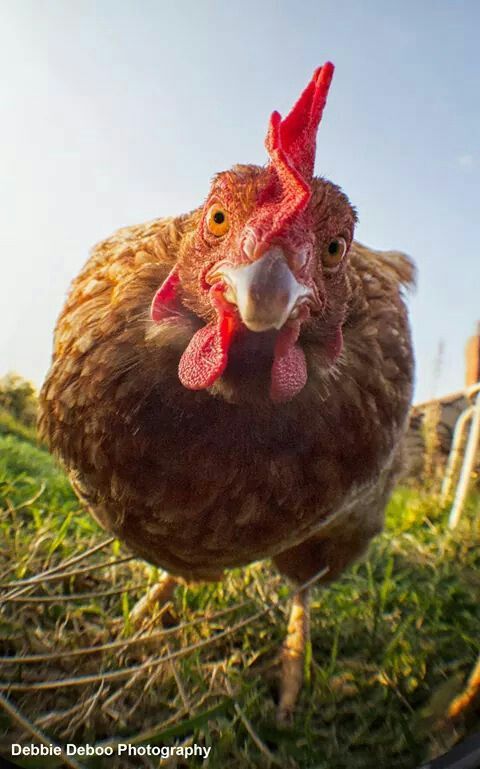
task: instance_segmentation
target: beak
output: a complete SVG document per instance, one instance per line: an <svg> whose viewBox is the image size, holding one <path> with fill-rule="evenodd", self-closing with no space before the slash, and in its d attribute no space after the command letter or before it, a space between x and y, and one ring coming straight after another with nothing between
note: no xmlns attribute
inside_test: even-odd
<svg viewBox="0 0 480 769"><path fill-rule="evenodd" d="M243 322L251 331L260 332L281 328L292 315L300 304L312 297L312 292L308 287L298 282L288 265L282 249L276 246L271 248L253 263L237 266L226 263L218 265L212 279L223 279L227 286L224 296L231 303L236 305Z"/></svg>

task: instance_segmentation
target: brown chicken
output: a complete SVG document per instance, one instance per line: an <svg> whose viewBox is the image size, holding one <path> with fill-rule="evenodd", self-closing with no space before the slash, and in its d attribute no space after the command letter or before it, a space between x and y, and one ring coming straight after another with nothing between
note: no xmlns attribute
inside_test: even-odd
<svg viewBox="0 0 480 769"><path fill-rule="evenodd" d="M327 568L323 581L331 580L364 551L372 537L382 528L384 508L400 465L400 449L411 397L413 366L409 327L401 289L413 281L412 262L397 252L378 253L353 242L356 212L343 192L328 180L313 177L316 135L334 67L326 63L315 75L288 116L272 115L266 141L270 162L264 167L241 165L215 176L205 204L189 214L125 228L97 246L73 285L56 327L53 362L41 394L40 431L67 468L75 488L101 526L124 541L136 553L172 575L162 587L171 589L175 577L191 580L219 580L226 569L271 557L282 574L300 584ZM304 648L308 629L308 588L297 593L283 650L279 714L284 719L291 713L300 687Z"/></svg>

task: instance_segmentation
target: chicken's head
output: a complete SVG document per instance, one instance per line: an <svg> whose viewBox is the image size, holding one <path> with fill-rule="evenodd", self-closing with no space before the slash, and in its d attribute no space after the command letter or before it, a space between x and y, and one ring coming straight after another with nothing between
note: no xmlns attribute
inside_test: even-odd
<svg viewBox="0 0 480 769"><path fill-rule="evenodd" d="M317 132L333 73L333 65L328 63L315 71L312 79L287 117L283 120L277 111L272 114L265 143L270 159L266 167L238 166L215 177L205 205L199 213L195 231L180 252L177 264L152 300L151 317L155 322L163 322L178 299L206 323L194 333L180 360L179 377L185 387L196 390L211 387L226 372L233 344L251 334L267 336L271 345L270 398L278 402L290 400L304 387L309 372L300 334L315 320L324 324L328 358L332 363L342 350L341 326L347 291L346 263L355 223L355 211L339 188L325 180L313 178Z"/></svg>

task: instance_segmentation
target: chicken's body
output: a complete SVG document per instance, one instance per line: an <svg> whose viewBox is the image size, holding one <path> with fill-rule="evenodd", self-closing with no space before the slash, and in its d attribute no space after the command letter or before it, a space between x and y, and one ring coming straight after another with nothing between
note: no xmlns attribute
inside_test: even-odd
<svg viewBox="0 0 480 769"><path fill-rule="evenodd" d="M392 483L397 454L411 397L412 363L406 313L400 293L401 283L411 279L411 268L405 257L378 254L355 244L351 258L351 299L343 326L344 350L335 367L325 369L323 348L312 331L304 340L309 374L307 385L295 399L280 406L263 399L261 384L270 363L268 338L252 334L257 349L232 352L231 370L216 387L217 393L187 391L177 378L178 360L198 323L188 312L176 324L153 325L144 309L175 261L178 247L195 222L195 216L155 222L122 230L99 246L75 282L57 326L54 362L42 392L42 432L69 468L75 487L100 523L151 562L188 579L218 579L223 569L283 553L279 559L287 574L305 580L326 565L336 574L355 557L382 526L384 504ZM316 533L321 542L306 558L302 547L297 558L284 553ZM239 383L247 400L235 403L235 367L245 365L245 379ZM266 360L265 371L262 365L262 344Z"/></svg>
<svg viewBox="0 0 480 769"><path fill-rule="evenodd" d="M413 281L413 266L403 254L374 252L352 241L356 214L347 197L333 183L313 176L315 137L333 71L330 63L318 70L287 118L272 114L266 144L271 159L268 167L238 166L215 177L205 205L188 215L124 229L97 247L73 286L56 328L53 363L41 395L41 432L66 465L77 491L102 526L126 542L139 555L186 580L218 580L225 569L272 557L282 573L300 583L324 569L326 581L335 577L362 552L382 526L384 507L399 467L402 439L412 392L413 360L402 287ZM291 709L301 676L301 655L308 629L308 590L297 595L284 656L283 711Z"/></svg>

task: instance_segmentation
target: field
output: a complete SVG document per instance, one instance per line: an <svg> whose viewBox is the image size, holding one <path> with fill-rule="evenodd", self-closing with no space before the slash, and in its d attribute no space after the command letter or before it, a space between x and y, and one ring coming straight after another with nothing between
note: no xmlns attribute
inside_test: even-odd
<svg viewBox="0 0 480 769"><path fill-rule="evenodd" d="M31 735L60 743L111 744L113 739L140 744L212 746L209 759L126 759L77 758L69 766L108 767L208 766L212 769L277 766L304 769L414 768L480 725L478 719L458 725L456 731L435 728L451 697L460 689L480 650L480 506L478 497L472 497L458 529L451 535L446 527L447 509L441 509L434 494L421 489L398 488L389 504L386 531L374 542L368 557L327 590L315 588L312 611L312 652L306 668L306 682L293 725L285 730L275 726L276 659L285 630L290 589L266 563L231 572L224 583L179 588L173 605L153 615L140 634L129 624L129 611L157 576L155 569L130 557L116 541L82 559L84 552L109 539L80 507L64 475L35 440L35 435L4 415L0 421L0 575L5 601L0 614L0 677L8 709L0 710L0 753L7 755L11 741L35 742ZM47 582L26 585L22 593L9 584L55 568ZM22 766L51 768L62 765L61 759L24 758Z"/></svg>

